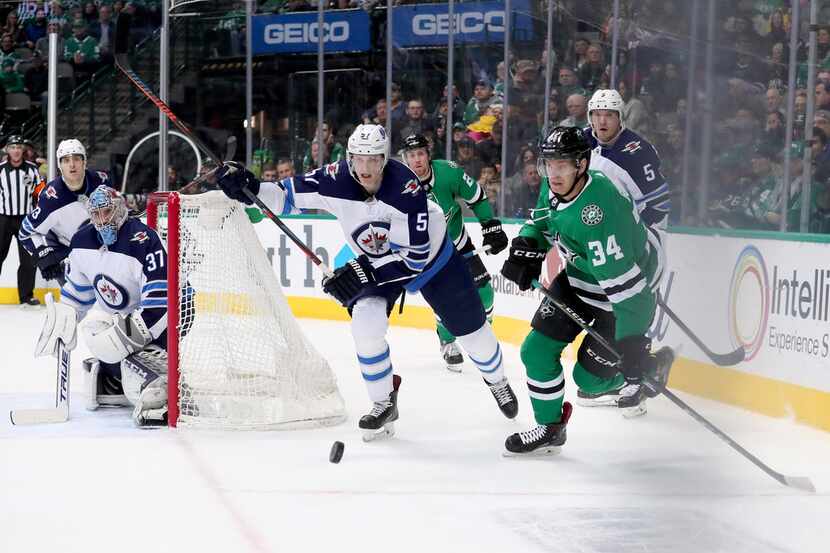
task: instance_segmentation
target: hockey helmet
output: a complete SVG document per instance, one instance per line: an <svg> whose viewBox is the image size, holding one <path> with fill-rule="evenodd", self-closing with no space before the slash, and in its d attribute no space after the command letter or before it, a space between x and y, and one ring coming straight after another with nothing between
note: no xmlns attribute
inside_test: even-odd
<svg viewBox="0 0 830 553"><path fill-rule="evenodd" d="M6 146L15 145L21 145L21 146L25 145L27 141L20 135L10 135L6 141Z"/></svg>
<svg viewBox="0 0 830 553"><path fill-rule="evenodd" d="M382 155L383 157L380 169L381 173L387 163L389 158L389 140L385 129L382 125L362 124L357 126L349 138L347 144L348 158L347 160L350 171L355 178L359 180L358 176L354 168L352 156L356 155Z"/></svg>
<svg viewBox="0 0 830 553"><path fill-rule="evenodd" d="M577 127L565 127L559 126L554 128L542 142L539 147L539 157L537 163L537 169L541 177L549 177L548 172L547 160L573 160L574 165L578 168L580 161L584 159L588 165L590 164L591 146L581 129ZM584 173L576 175L575 182L581 178Z"/></svg>
<svg viewBox="0 0 830 553"><path fill-rule="evenodd" d="M416 133L408 136L404 139L403 147L404 151L409 151L424 148L429 152L429 142L425 136L421 134Z"/></svg>
<svg viewBox="0 0 830 553"><path fill-rule="evenodd" d="M100 185L90 194L86 205L91 221L104 244L109 246L116 242L118 232L128 217L126 203L122 195L114 189L104 185Z"/></svg>
<svg viewBox="0 0 830 553"><path fill-rule="evenodd" d="M589 125L591 112L595 110L602 110L613 111L617 113L620 120L620 126L623 126L622 120L624 103L622 97L618 91L613 89L597 89L594 93L588 103L588 113Z"/></svg>

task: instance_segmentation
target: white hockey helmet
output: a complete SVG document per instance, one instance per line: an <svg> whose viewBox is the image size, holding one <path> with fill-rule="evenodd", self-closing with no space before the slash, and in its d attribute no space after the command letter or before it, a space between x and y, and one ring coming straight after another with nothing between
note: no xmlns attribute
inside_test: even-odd
<svg viewBox="0 0 830 553"><path fill-rule="evenodd" d="M381 169L386 166L389 156L389 140L385 129L382 125L362 124L357 126L349 138L347 147L349 166L350 170L354 173L351 160L351 155L383 155L383 160Z"/></svg>
<svg viewBox="0 0 830 553"><path fill-rule="evenodd" d="M87 156L86 149L78 139L68 139L60 142L57 148L56 156L59 163L63 157L70 155L81 155L86 162Z"/></svg>
<svg viewBox="0 0 830 553"><path fill-rule="evenodd" d="M588 103L588 119L590 125L590 116L592 111L599 110L616 111L620 119L620 126L623 127L622 118L622 111L624 102L619 92L613 89L597 89L594 93Z"/></svg>

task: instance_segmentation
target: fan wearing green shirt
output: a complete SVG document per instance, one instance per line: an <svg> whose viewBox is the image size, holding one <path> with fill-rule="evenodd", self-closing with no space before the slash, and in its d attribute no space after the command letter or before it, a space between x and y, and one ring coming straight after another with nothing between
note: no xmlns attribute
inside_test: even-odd
<svg viewBox="0 0 830 553"><path fill-rule="evenodd" d="M488 254L493 255L507 248L508 240L499 220L495 218L485 192L477 182L452 161L432 160L429 151L429 143L426 137L420 134L413 134L404 139L403 160L417 176L422 186L428 193L430 199L441 207L447 222L447 232L457 250L464 255L482 301L488 320L492 320L494 292L490 283L491 277L479 256L475 253L472 241L464 226L459 200L464 201L482 225L483 245L489 247ZM442 354L448 370L461 373L463 357L453 335L439 321L437 328Z"/></svg>

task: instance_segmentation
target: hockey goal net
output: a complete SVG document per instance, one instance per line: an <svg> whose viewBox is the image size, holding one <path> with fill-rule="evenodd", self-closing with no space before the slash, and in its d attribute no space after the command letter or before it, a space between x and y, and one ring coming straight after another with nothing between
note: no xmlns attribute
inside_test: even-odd
<svg viewBox="0 0 830 553"><path fill-rule="evenodd" d="M228 199L219 191L201 194L155 193L148 200L148 225L156 229L167 243L168 259L168 310L169 422L171 426L242 429L301 428L335 424L345 419L345 409L331 368L304 336L289 308L267 256L242 205Z"/></svg>

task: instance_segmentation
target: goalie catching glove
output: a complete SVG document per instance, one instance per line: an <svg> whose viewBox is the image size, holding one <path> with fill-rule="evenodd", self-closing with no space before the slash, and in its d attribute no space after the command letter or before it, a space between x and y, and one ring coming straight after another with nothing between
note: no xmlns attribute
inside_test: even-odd
<svg viewBox="0 0 830 553"><path fill-rule="evenodd" d="M217 181L223 192L230 198L251 206L253 202L245 193L244 190L248 190L255 196L259 193L260 183L256 176L242 164L237 162L226 162L217 172Z"/></svg>
<svg viewBox="0 0 830 553"><path fill-rule="evenodd" d="M533 280L538 279L541 274L542 265L547 253L544 249L538 247L535 240L527 237L520 236L513 239L510 249L509 257L502 267L501 274L509 280L516 283L520 290L524 291L531 288Z"/></svg>
<svg viewBox="0 0 830 553"><path fill-rule="evenodd" d="M55 302L50 292L46 296L46 318L35 351L35 357L39 357L49 355L57 357L57 340L61 339L68 351L74 350L76 344L77 330L77 313L75 309L66 304Z"/></svg>
<svg viewBox="0 0 830 553"><path fill-rule="evenodd" d="M488 254L493 255L497 254L505 249L508 245L508 238L502 227L501 222L497 219L490 219L482 224L483 246L489 246Z"/></svg>
<svg viewBox="0 0 830 553"><path fill-rule="evenodd" d="M351 260L344 265L335 270L332 276L324 278L322 284L324 291L332 296L345 307L349 307L366 287L373 285L376 281L372 267L365 255Z"/></svg>
<svg viewBox="0 0 830 553"><path fill-rule="evenodd" d="M117 313L112 315L104 313L93 311L82 326L84 340L90 351L96 358L107 363L118 363L134 352L141 350L153 340L152 335L138 312L126 316Z"/></svg>

